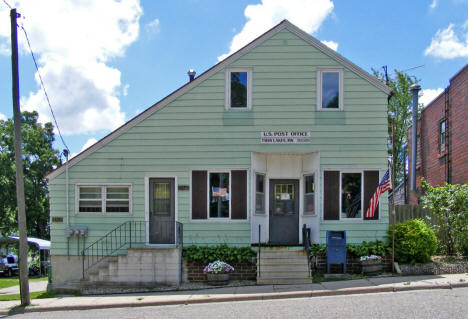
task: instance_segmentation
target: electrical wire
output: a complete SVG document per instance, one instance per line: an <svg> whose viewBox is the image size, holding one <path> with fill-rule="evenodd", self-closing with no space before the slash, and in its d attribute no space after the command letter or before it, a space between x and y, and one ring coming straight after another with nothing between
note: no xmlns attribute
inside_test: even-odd
<svg viewBox="0 0 468 319"><path fill-rule="evenodd" d="M5 0L2 1L8 6L10 10L13 9L9 3Z"/></svg>
<svg viewBox="0 0 468 319"><path fill-rule="evenodd" d="M20 26L24 33L28 46L30 52L37 72L40 83L50 110L53 119L58 132L60 138L65 148L68 152L69 155L70 151L62 135L55 116L53 109L51 105L50 100L45 87L39 68L33 51L32 48L28 35L25 28L24 27L22 23L21 26ZM3 0L4 4L9 7L10 10L13 9L9 3L5 0Z"/></svg>
<svg viewBox="0 0 468 319"><path fill-rule="evenodd" d="M34 64L37 71L38 77L45 96L50 110L56 127L60 138L64 146L67 150L70 153L69 149L62 135L55 116L53 109L51 105L50 100L45 87L35 56L31 46L29 38L27 33L26 30L22 24L21 26L20 26L24 33L26 38L27 42Z"/></svg>

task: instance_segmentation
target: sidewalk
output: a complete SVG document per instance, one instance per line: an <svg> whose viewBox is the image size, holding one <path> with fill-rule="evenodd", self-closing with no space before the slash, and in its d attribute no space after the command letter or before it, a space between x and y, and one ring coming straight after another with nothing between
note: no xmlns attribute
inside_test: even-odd
<svg viewBox="0 0 468 319"><path fill-rule="evenodd" d="M66 296L44 299L34 299L31 306L25 308L24 312L35 312L50 311L96 309L102 308L121 307L151 306L198 303L251 300L260 300L286 298L294 298L382 292L393 292L423 289L449 289L461 287L468 287L468 273L461 274L395 277L375 277L364 279L341 281L330 281L319 284L281 285L249 286L216 288L199 290L144 293L119 295L103 295L75 297L71 296ZM0 302L0 314L5 314L13 307L19 305L19 301Z"/></svg>

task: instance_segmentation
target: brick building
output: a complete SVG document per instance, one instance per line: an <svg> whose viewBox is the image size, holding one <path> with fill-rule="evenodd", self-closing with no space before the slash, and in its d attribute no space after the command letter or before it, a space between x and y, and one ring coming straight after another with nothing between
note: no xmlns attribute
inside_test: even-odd
<svg viewBox="0 0 468 319"><path fill-rule="evenodd" d="M450 80L449 86L424 109L418 122L418 131L416 171L416 184L417 190L421 189L421 176L432 185L439 185L445 182L453 184L461 184L468 183L468 63L456 74ZM407 162L411 163L412 153L411 145L412 145L411 127L408 131L409 157ZM409 204L416 205L418 201L416 195L409 191ZM407 180L411 181L411 169Z"/></svg>

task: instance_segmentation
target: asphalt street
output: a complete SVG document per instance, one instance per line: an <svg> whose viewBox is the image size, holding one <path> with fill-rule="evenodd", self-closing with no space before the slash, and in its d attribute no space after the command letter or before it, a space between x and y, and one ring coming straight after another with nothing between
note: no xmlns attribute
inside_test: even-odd
<svg viewBox="0 0 468 319"><path fill-rule="evenodd" d="M8 317L17 319L34 318L65 318L69 319L80 318L115 318L201 318L205 319L212 318L234 319L245 318L426 318L447 318L468 319L468 288L459 288L455 289L425 290L390 293L383 293L290 299L197 304L170 306L123 308L73 311L19 314Z"/></svg>

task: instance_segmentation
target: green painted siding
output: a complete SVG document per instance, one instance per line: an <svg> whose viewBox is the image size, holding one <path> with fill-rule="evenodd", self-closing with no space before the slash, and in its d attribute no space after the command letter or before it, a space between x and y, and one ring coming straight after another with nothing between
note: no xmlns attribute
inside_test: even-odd
<svg viewBox="0 0 468 319"><path fill-rule="evenodd" d="M224 70L218 72L146 119L69 169L70 191L70 223L76 225L87 225L90 230L87 244L91 243L123 222L131 219L144 220L144 175L177 176L179 184L188 185L190 169L203 168L249 168L251 164L251 152L320 152L320 163L322 168L369 168L385 170L387 163L386 139L387 135L386 95L368 82L347 69L344 70L344 111L316 112L316 67L338 67L342 66L287 30L283 30L234 62L231 66L251 67L253 80L252 110L247 112L226 111L224 105ZM89 216L75 215L75 183L94 183L119 182L132 184L133 204L131 216ZM190 191L178 191L178 220L184 223L184 243L210 244L225 243L245 246L250 243L250 221L227 221L223 222L203 221L190 222ZM321 240L325 241L325 231L333 229L347 229L349 243L385 237L388 218L387 199L383 195L379 221L321 222ZM268 130L298 130L311 131L312 143L305 145L260 145L260 132ZM51 216L66 216L65 173L50 181L51 207ZM67 254L67 243L64 235L66 226L65 222L51 224L52 254ZM78 251L77 242L72 240L70 244L70 253L74 254Z"/></svg>

